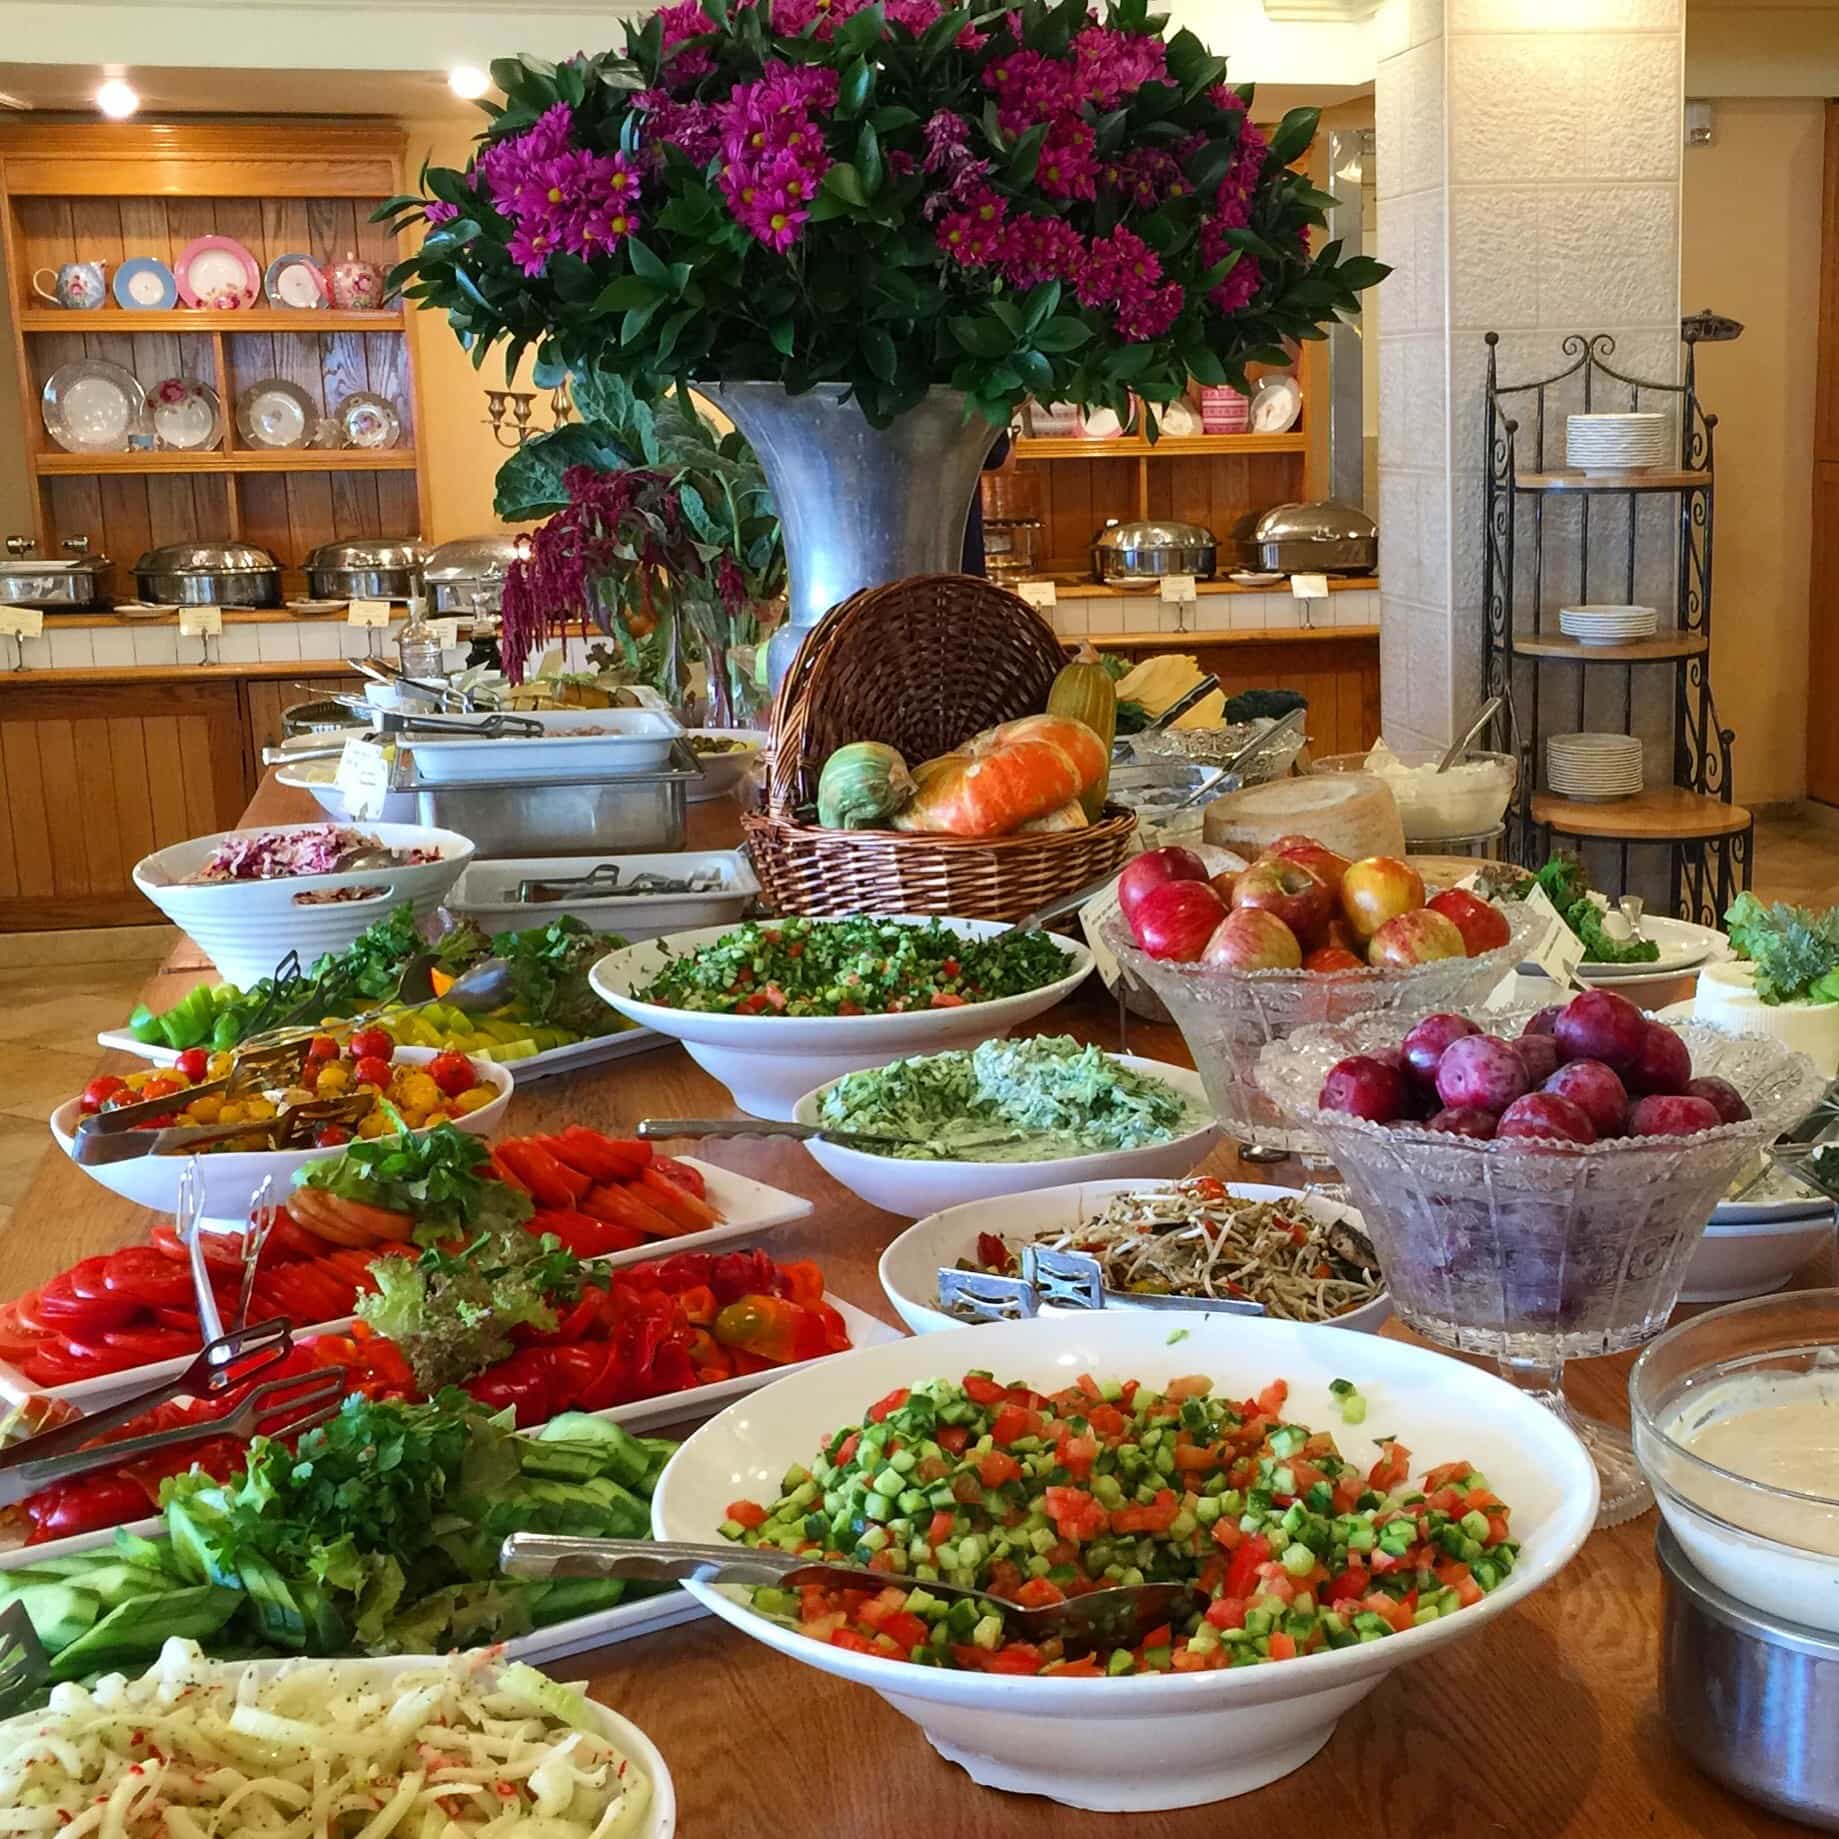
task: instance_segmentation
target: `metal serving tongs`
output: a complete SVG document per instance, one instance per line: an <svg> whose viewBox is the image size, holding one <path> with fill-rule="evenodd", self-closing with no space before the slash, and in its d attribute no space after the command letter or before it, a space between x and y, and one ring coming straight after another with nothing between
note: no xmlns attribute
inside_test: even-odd
<svg viewBox="0 0 1839 1839"><path fill-rule="evenodd" d="M0 1452L0 1506L15 1504L49 1485L187 1442L228 1435L247 1439L259 1430L271 1437L293 1436L334 1416L351 1379L347 1370L333 1367L277 1378L254 1387L228 1414L141 1436L84 1448L99 1436L176 1397L217 1398L237 1390L281 1362L292 1350L291 1329L278 1318L212 1339L182 1371L151 1388ZM264 1427L262 1419L284 1409L291 1414L281 1423Z"/></svg>
<svg viewBox="0 0 1839 1839"><path fill-rule="evenodd" d="M659 1581L689 1581L754 1587L823 1584L880 1591L893 1581L887 1573L823 1561L770 1546L704 1545L660 1541L581 1538L514 1532L500 1547L500 1569L508 1575L526 1578L604 1577ZM1102 1648L1135 1648L1148 1633L1168 1622L1176 1610L1198 1603L1198 1586L1185 1582L1159 1582L1107 1588L1034 1609L989 1592L927 1578L925 1590L949 1601L968 1601L999 1617L1010 1635L1030 1643L1059 1640L1070 1654Z"/></svg>
<svg viewBox="0 0 1839 1839"><path fill-rule="evenodd" d="M567 899L664 894L698 894L719 891L724 883L715 871L698 871L684 877L674 877L655 870L642 870L628 874L618 862L603 862L580 876L529 878L517 882L514 897L518 903L537 904Z"/></svg>
<svg viewBox="0 0 1839 1839"><path fill-rule="evenodd" d="M1266 1308L1253 1299L1189 1297L1110 1290L1104 1283L1100 1261L1088 1254L1032 1245L1022 1248L1019 1277L947 1267L938 1271L938 1299L950 1314L980 1321L1032 1319L1044 1304L1083 1311L1123 1306L1180 1312L1263 1316Z"/></svg>
<svg viewBox="0 0 1839 1839"><path fill-rule="evenodd" d="M1208 673L1202 679L1134 734L1116 737L1113 744L1113 761L1122 761L1131 758L1130 743L1144 734L1160 734L1212 693L1222 689L1218 676Z"/></svg>
<svg viewBox="0 0 1839 1839"><path fill-rule="evenodd" d="M930 1140L877 1133L863 1133L786 1121L734 1118L704 1119L646 1119L636 1125L636 1135L642 1139L657 1140L681 1137L784 1138L800 1142L821 1141L845 1148L879 1155L927 1145ZM951 1146L954 1150L989 1147L1018 1141L1023 1133L1008 1128L958 1140Z"/></svg>
<svg viewBox="0 0 1839 1839"><path fill-rule="evenodd" d="M433 681L415 678L383 659L350 659L352 668L382 686L393 689L400 688L435 697L439 710L446 713L469 714L477 712L472 692L458 689L446 681Z"/></svg>
<svg viewBox="0 0 1839 1839"><path fill-rule="evenodd" d="M379 737L411 737L415 734L445 735L468 739L541 738L546 732L541 722L531 717L498 712L473 721L419 711L378 709L361 698L338 696L331 699L372 719Z"/></svg>
<svg viewBox="0 0 1839 1839"><path fill-rule="evenodd" d="M172 1113L202 1097L218 1095L229 1097L291 1083L301 1075L306 1043L316 1031L306 1031L243 1043L236 1051L229 1071L217 1079L186 1087L182 1092L112 1108L83 1118L78 1125L77 1140L130 1132L151 1118Z"/></svg>
<svg viewBox="0 0 1839 1839"><path fill-rule="evenodd" d="M181 1154L240 1137L263 1138L268 1149L308 1147L317 1131L329 1124L353 1126L367 1114L374 1100L370 1093L358 1092L281 1107L272 1118L206 1126L172 1126L158 1130L88 1133L80 1127L71 1147L72 1160L81 1166L96 1166L149 1156Z"/></svg>

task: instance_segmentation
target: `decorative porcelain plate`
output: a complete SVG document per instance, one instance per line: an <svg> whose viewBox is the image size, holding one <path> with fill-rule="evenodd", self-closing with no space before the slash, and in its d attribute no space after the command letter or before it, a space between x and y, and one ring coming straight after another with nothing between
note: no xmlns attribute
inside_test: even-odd
<svg viewBox="0 0 1839 1839"><path fill-rule="evenodd" d="M217 448L223 439L224 425L221 402L213 388L192 378L173 377L156 384L148 394L147 406L153 429L163 447L178 451L205 451Z"/></svg>
<svg viewBox="0 0 1839 1839"><path fill-rule="evenodd" d="M46 430L59 446L69 452L106 452L127 450L130 434L143 426L145 395L139 382L124 368L102 360L84 359L60 367L47 381L42 395L42 412Z"/></svg>
<svg viewBox="0 0 1839 1839"><path fill-rule="evenodd" d="M178 297L177 285L173 272L164 262L150 256L135 256L123 262L113 277L112 292L119 305L126 310L160 310L173 308Z"/></svg>
<svg viewBox="0 0 1839 1839"><path fill-rule="evenodd" d="M395 446L401 435L400 419L396 406L391 400L370 392L355 392L342 399L333 410L333 419L341 431L346 446L356 449L387 449Z"/></svg>
<svg viewBox="0 0 1839 1839"><path fill-rule="evenodd" d="M1283 433L1293 427L1300 414L1302 403L1301 386L1293 375L1272 376L1262 384L1253 397L1248 415L1249 431L1266 434Z"/></svg>
<svg viewBox="0 0 1839 1839"><path fill-rule="evenodd" d="M251 385L238 399L236 412L239 435L251 446L275 449L301 448L309 443L319 423L319 411L307 393L297 385L283 379L269 378Z"/></svg>
<svg viewBox="0 0 1839 1839"><path fill-rule="evenodd" d="M327 302L327 283L323 272L309 256L297 253L284 253L269 264L264 281L264 290L267 298L275 307L305 310L323 308Z"/></svg>
<svg viewBox="0 0 1839 1839"><path fill-rule="evenodd" d="M261 270L248 250L232 238L215 235L194 239L180 254L174 270L180 296L188 307L231 309L247 307L259 298L262 280Z"/></svg>

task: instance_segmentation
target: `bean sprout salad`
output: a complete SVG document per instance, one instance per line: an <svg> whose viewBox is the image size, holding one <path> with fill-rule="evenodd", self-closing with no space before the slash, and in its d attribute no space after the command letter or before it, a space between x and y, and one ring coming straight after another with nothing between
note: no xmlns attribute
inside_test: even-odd
<svg viewBox="0 0 1839 1839"><path fill-rule="evenodd" d="M1101 1213L1069 1229L1039 1233L1024 1241L980 1233L976 1258L962 1267L1015 1276L1023 1243L1096 1257L1107 1289L1116 1293L1257 1301L1273 1318L1320 1323L1372 1302L1384 1292L1384 1282L1369 1242L1350 1223L1324 1221L1296 1200L1264 1201L1236 1197L1217 1179L1199 1176L1162 1188L1114 1195Z"/></svg>
<svg viewBox="0 0 1839 1839"><path fill-rule="evenodd" d="M267 1676L211 1664L194 1642L174 1638L146 1675L56 1686L45 1709L0 1725L0 1833L103 1839L352 1839L633 1839L644 1830L653 1785L645 1772L600 1733L584 1700L524 1665L500 1668L483 1652L393 1674L350 1663L300 1661Z"/></svg>

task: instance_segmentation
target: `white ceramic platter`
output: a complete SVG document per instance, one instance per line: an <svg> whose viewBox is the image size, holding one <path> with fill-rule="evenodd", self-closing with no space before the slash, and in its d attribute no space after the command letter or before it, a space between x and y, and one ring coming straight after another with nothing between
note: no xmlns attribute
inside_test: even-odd
<svg viewBox="0 0 1839 1839"><path fill-rule="evenodd" d="M1664 916L1644 916L1641 930L1660 947L1660 956L1651 962L1630 964L1579 964L1576 974L1587 983L1613 983L1658 978L1683 972L1710 960L1723 960L1731 955L1725 935L1712 928Z"/></svg>

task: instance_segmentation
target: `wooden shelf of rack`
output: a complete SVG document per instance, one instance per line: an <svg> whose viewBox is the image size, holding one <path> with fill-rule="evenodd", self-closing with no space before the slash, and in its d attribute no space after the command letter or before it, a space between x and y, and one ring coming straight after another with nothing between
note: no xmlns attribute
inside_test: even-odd
<svg viewBox="0 0 1839 1839"><path fill-rule="evenodd" d="M1748 809L1679 787L1656 787L1629 798L1599 803L1568 800L1546 792L1535 793L1530 806L1534 823L1568 837L1618 841L1683 841L1735 836L1750 829L1753 819Z"/></svg>
<svg viewBox="0 0 1839 1839"><path fill-rule="evenodd" d="M1163 436L1153 444L1140 435L1097 440L1078 437L1017 437L1014 456L1021 460L1132 458L1230 457L1264 454L1290 454L1306 452L1306 437L1299 431L1276 434L1238 433L1190 436Z"/></svg>
<svg viewBox="0 0 1839 1839"><path fill-rule="evenodd" d="M168 333L233 335L259 331L307 334L346 332L394 333L404 329L404 315L394 310L351 311L253 307L232 311L187 308L132 310L108 306L87 310L26 307L16 311L16 323L24 333L155 335Z"/></svg>
<svg viewBox="0 0 1839 1839"><path fill-rule="evenodd" d="M1652 468L1630 471L1587 473L1576 470L1559 470L1519 474L1513 479L1516 491L1559 493L1565 492L1584 493L1670 492L1693 491L1709 488L1712 476L1708 471Z"/></svg>
<svg viewBox="0 0 1839 1839"><path fill-rule="evenodd" d="M1705 634L1670 632L1616 644L1585 644L1564 634L1533 635L1515 633L1511 646L1516 655L1574 662L1581 664L1608 663L1630 664L1669 661L1706 654L1709 648Z"/></svg>
<svg viewBox="0 0 1839 1839"><path fill-rule="evenodd" d="M35 470L44 475L184 474L415 471L418 462L415 450L403 448L370 450L301 448L292 449L179 452L166 451L89 453L43 452L32 455Z"/></svg>

